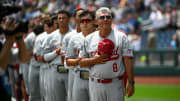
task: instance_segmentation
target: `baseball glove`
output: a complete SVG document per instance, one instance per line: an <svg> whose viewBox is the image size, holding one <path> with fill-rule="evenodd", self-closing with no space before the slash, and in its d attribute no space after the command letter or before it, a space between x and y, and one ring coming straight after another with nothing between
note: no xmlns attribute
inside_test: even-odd
<svg viewBox="0 0 180 101"><path fill-rule="evenodd" d="M103 39L105 40L101 40L98 44L98 53L99 55L106 54L110 56L113 54L113 50L115 46L114 45L113 41L112 41L108 39Z"/></svg>

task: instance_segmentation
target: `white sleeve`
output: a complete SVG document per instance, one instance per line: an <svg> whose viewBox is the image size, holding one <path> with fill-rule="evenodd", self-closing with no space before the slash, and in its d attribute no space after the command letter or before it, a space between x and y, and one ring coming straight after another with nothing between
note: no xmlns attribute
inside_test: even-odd
<svg viewBox="0 0 180 101"><path fill-rule="evenodd" d="M56 58L57 54L56 53L56 49L55 51L45 54L44 54L43 58L44 56L44 60L48 62L49 61L54 60L52 59Z"/></svg>
<svg viewBox="0 0 180 101"><path fill-rule="evenodd" d="M38 52L38 50L40 46L39 43L39 39L37 37L34 43L33 52L35 54L37 54ZM39 55L40 54L38 54L38 55Z"/></svg>
<svg viewBox="0 0 180 101"><path fill-rule="evenodd" d="M131 45L129 41L126 36L123 36L123 41L122 39L123 44L123 46L122 44L123 50L122 49L123 52L123 56L133 56L133 50Z"/></svg>
<svg viewBox="0 0 180 101"><path fill-rule="evenodd" d="M28 35L24 40L24 41L28 50L32 50L34 45L33 46L36 36L32 34Z"/></svg>

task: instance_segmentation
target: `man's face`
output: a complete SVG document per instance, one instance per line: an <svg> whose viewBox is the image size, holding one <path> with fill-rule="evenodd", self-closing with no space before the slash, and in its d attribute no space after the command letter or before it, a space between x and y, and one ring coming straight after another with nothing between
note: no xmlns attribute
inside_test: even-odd
<svg viewBox="0 0 180 101"><path fill-rule="evenodd" d="M44 26L44 31L48 33L49 34L55 30L54 27L54 26L49 27L46 23Z"/></svg>
<svg viewBox="0 0 180 101"><path fill-rule="evenodd" d="M58 14L58 23L60 27L63 26L68 26L69 21L69 17L65 14Z"/></svg>
<svg viewBox="0 0 180 101"><path fill-rule="evenodd" d="M110 14L107 12L100 12L99 11L97 20L98 28L98 29L102 30L111 28L112 21L112 17L111 14Z"/></svg>
<svg viewBox="0 0 180 101"><path fill-rule="evenodd" d="M58 27L58 21L56 20L54 20L53 23L54 30L56 30Z"/></svg>
<svg viewBox="0 0 180 101"><path fill-rule="evenodd" d="M76 15L75 18L75 20L76 24L80 24L80 19L79 15L83 12L83 10L79 10Z"/></svg>
<svg viewBox="0 0 180 101"><path fill-rule="evenodd" d="M89 13L88 15L84 16L80 19L80 27L83 33L83 31L88 31L88 32L93 30L94 28L93 23L94 23L91 16L90 15Z"/></svg>

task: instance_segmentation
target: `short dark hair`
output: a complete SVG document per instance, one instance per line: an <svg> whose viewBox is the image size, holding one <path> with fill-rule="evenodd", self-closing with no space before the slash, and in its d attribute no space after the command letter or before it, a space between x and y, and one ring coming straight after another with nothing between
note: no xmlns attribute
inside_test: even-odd
<svg viewBox="0 0 180 101"><path fill-rule="evenodd" d="M92 18L93 21L95 19L95 15L94 12L88 11L90 10L86 10L84 11L79 15L80 17L81 18L89 14L90 14L90 15Z"/></svg>
<svg viewBox="0 0 180 101"><path fill-rule="evenodd" d="M66 14L70 19L71 16L69 12L64 10L60 10L58 13L58 15L61 14Z"/></svg>
<svg viewBox="0 0 180 101"><path fill-rule="evenodd" d="M74 18L76 16L78 11L83 10L84 12L84 9L82 8L78 8L80 9L76 9L74 13Z"/></svg>
<svg viewBox="0 0 180 101"><path fill-rule="evenodd" d="M44 28L43 25L35 25L34 29L33 27L33 32L37 35L38 35L43 32L44 32Z"/></svg>
<svg viewBox="0 0 180 101"><path fill-rule="evenodd" d="M52 27L54 25L54 21L57 19L55 17L51 17L45 22L44 23L45 25L46 23L48 27Z"/></svg>

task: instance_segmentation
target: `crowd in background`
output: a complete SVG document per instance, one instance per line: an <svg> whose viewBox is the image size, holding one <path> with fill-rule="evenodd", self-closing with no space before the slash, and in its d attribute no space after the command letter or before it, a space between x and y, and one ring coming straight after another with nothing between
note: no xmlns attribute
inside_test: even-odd
<svg viewBox="0 0 180 101"><path fill-rule="evenodd" d="M149 48L166 48L164 49L171 48L175 49L178 47L176 43L177 38L175 34L180 27L180 7L177 6L180 4L179 0L17 0L16 2L17 4L22 6L23 8L18 14L14 14L17 20L18 19L24 19L28 20L37 19L37 23L39 22L38 17L43 14L49 14L55 13L59 10L64 10L68 11L72 14L74 13L75 9L82 8L83 8L87 9L91 11L95 11L97 9L102 6L107 6L113 10L114 14L114 18L113 25L112 27L125 31L129 36L129 38L134 46L134 50L141 50ZM165 42L165 47L163 47L163 44L159 44L159 39L157 34L159 30L163 30L164 32L165 33L173 30L173 31L172 35L165 37L164 41L168 41L169 42ZM75 27L75 23L72 19L70 26ZM146 32L146 38L142 37L142 32ZM166 34L163 35L166 36Z"/></svg>
<svg viewBox="0 0 180 101"><path fill-rule="evenodd" d="M134 50L141 50L149 48L157 49L161 48L166 49L171 48L175 49L178 47L176 43L177 38L175 34L177 31L176 30L180 28L180 7L177 6L180 4L179 0L17 0L16 2L17 4L22 6L24 8L19 13L15 15L17 19L25 19L29 20L36 19L42 14L55 13L59 10L64 10L68 11L72 14L74 13L75 9L82 8L83 8L87 9L91 11L95 11L97 9L102 6L106 6L110 8L111 8L114 13L114 18L113 25L112 27L125 31L129 36L129 38L134 46ZM162 34L166 32L168 36L166 37L166 34L163 35L158 35L160 34L159 30L164 32L162 32ZM72 20L70 25L74 28L75 24L73 20ZM142 33L146 33L143 36ZM160 39L158 36L162 38ZM166 38L161 39L164 37ZM39 22L38 20L37 23Z"/></svg>

